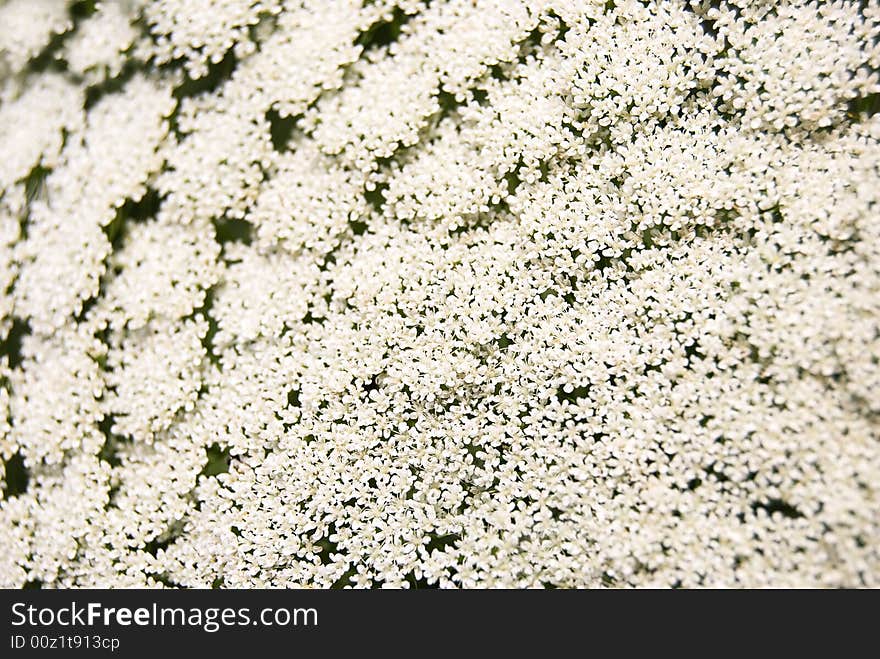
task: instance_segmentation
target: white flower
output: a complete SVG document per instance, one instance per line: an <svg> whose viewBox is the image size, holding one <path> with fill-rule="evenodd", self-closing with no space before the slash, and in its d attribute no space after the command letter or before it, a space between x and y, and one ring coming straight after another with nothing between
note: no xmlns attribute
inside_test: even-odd
<svg viewBox="0 0 880 659"><path fill-rule="evenodd" d="M8 75L0 83L0 335L0 538L0 585L66 587L701 587L880 586L880 221L880 119L877 115L880 15L878 2L471 0L238 0L199 2L133 0L71 11L65 3L9 1L0 7L0 49Z"/></svg>

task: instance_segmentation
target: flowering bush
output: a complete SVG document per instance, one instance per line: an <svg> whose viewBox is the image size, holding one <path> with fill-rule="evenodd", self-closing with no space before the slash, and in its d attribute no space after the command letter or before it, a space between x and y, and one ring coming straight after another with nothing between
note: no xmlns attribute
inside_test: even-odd
<svg viewBox="0 0 880 659"><path fill-rule="evenodd" d="M702 0L131 0L116 2L8 0L0 6L0 279L2 283L0 586L190 587L880 586L880 115L880 6L876 1Z"/></svg>

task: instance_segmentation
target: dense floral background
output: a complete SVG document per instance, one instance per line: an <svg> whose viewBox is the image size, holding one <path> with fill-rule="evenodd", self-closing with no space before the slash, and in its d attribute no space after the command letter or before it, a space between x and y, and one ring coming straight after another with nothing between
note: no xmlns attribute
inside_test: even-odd
<svg viewBox="0 0 880 659"><path fill-rule="evenodd" d="M877 1L313 0L0 1L0 411L0 585L7 587L291 587L880 586L880 8Z"/></svg>

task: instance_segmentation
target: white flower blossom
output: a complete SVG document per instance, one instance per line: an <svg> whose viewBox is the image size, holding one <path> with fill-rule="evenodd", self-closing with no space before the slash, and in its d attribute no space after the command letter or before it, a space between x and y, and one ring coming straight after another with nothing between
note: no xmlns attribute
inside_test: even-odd
<svg viewBox="0 0 880 659"><path fill-rule="evenodd" d="M5 66L14 71L20 71L30 59L38 55L43 48L47 46L54 36L65 33L74 25L68 12L68 0L8 0L0 6L0 23L3 27L0 37L0 58Z"/></svg>
<svg viewBox="0 0 880 659"><path fill-rule="evenodd" d="M91 587L880 587L880 50L879 3L725 0L363 0L147 0L89 3L10 0L0 6L0 460L0 586Z"/></svg>
<svg viewBox="0 0 880 659"><path fill-rule="evenodd" d="M133 16L126 11L126 2L104 2L98 5L95 15L78 29L65 48L64 57L71 71L75 72L94 82L100 82L106 77L112 78L119 75L126 60L126 54L135 44L138 38L138 32L132 23Z"/></svg>

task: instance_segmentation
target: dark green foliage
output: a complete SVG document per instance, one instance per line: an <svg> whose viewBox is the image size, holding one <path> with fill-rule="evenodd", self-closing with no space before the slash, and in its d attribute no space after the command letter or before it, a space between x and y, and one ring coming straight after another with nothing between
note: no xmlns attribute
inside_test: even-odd
<svg viewBox="0 0 880 659"><path fill-rule="evenodd" d="M276 110L272 109L267 112L266 117L270 124L270 134L273 147L276 151L281 152L285 150L302 115L282 117Z"/></svg>
<svg viewBox="0 0 880 659"><path fill-rule="evenodd" d="M230 463L230 453L229 449L221 446L215 442L206 449L207 461L204 467L200 473L200 475L209 477L228 472Z"/></svg>
<svg viewBox="0 0 880 659"><path fill-rule="evenodd" d="M16 368L21 364L22 358L21 350L23 338L31 333L30 325L21 319L15 318L11 327L5 339L0 344L0 356L6 356L10 368Z"/></svg>
<svg viewBox="0 0 880 659"><path fill-rule="evenodd" d="M232 242L239 242L247 245L251 245L253 225L245 219L229 219L223 218L214 222L216 233L216 240L221 244Z"/></svg>
<svg viewBox="0 0 880 659"><path fill-rule="evenodd" d="M3 492L3 499L5 500L26 493L30 478L30 473L25 464L24 459L20 452L16 452L7 460L5 460L5 486Z"/></svg>

